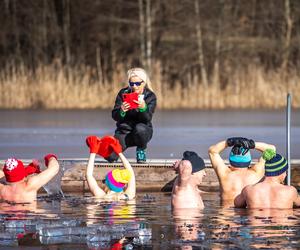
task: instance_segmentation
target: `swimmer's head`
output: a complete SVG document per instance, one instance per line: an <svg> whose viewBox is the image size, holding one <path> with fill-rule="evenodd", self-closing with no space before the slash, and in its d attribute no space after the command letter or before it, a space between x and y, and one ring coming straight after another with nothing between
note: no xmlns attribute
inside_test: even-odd
<svg viewBox="0 0 300 250"><path fill-rule="evenodd" d="M3 168L3 171L5 175L6 179L7 182L11 183L18 182L22 180L26 177L26 173L25 168L23 162L17 159L13 158L8 158L10 159L7 159Z"/></svg>
<svg viewBox="0 0 300 250"><path fill-rule="evenodd" d="M271 149L268 149L263 152L263 158L266 162L265 163L265 176L269 177L270 176L278 176L284 173L285 173L288 168L288 163L286 159L282 156L279 154L277 154L275 150Z"/></svg>
<svg viewBox="0 0 300 250"><path fill-rule="evenodd" d="M251 163L251 156L250 151L246 152L246 151L244 148L240 147L233 147L229 155L229 159L230 165L236 168L248 168Z"/></svg>
<svg viewBox="0 0 300 250"><path fill-rule="evenodd" d="M108 173L105 178L105 183L109 190L116 192L122 192L124 189L126 185L130 180L131 178L131 174L129 170L125 169L115 169L109 172Z"/></svg>
<svg viewBox="0 0 300 250"><path fill-rule="evenodd" d="M196 153L192 151L185 151L183 154L183 159L181 160L186 160L190 162L192 167L192 173L195 173L204 169L205 169L205 164L203 159Z"/></svg>

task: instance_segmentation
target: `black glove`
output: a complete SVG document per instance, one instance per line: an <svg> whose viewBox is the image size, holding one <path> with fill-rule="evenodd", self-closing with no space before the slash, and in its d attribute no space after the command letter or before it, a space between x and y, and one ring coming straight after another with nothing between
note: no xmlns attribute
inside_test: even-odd
<svg viewBox="0 0 300 250"><path fill-rule="evenodd" d="M232 138L228 138L226 141L226 142L229 147L236 146L242 146L242 141L244 140L248 140L247 138L239 137L230 137Z"/></svg>
<svg viewBox="0 0 300 250"><path fill-rule="evenodd" d="M254 141L250 139L250 140L246 138L242 138L244 139L240 139L242 140L240 141L242 146L245 150L244 149L243 155L245 155L250 149L254 149L255 147L255 143Z"/></svg>
<svg viewBox="0 0 300 250"><path fill-rule="evenodd" d="M251 149L255 149L255 144L254 140L250 139L249 140L249 148Z"/></svg>
<svg viewBox="0 0 300 250"><path fill-rule="evenodd" d="M231 150L234 155L240 155L241 153L241 146L236 146L238 145L234 146L233 146L232 150Z"/></svg>

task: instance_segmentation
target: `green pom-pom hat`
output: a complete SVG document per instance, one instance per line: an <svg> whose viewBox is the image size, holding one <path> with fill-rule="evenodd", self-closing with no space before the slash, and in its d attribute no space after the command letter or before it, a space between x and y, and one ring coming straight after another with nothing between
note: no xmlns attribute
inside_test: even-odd
<svg viewBox="0 0 300 250"><path fill-rule="evenodd" d="M278 176L285 172L288 168L288 163L286 159L282 156L276 153L276 151L272 149L268 149L264 151L262 156L265 161L265 176Z"/></svg>
<svg viewBox="0 0 300 250"><path fill-rule="evenodd" d="M263 156L262 156L265 161L269 161L270 160L276 156L276 151L272 149L267 149L263 152Z"/></svg>

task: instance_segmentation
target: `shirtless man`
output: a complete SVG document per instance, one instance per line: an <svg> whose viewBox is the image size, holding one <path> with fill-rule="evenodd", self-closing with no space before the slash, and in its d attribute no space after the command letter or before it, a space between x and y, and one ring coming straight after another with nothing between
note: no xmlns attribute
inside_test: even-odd
<svg viewBox="0 0 300 250"><path fill-rule="evenodd" d="M90 136L86 138L87 145L90 149L90 154L88 163L86 171L86 177L89 188L94 197L109 200L131 200L135 198L136 192L136 186L135 175L131 165L127 159L122 152L122 148L118 140L111 136L106 136L102 138L95 136ZM97 183L97 182L93 175L94 165L96 154L106 157L110 155L105 155L109 150L109 154L113 152L118 155L124 166L124 169L115 169L108 172L102 182Z"/></svg>
<svg viewBox="0 0 300 250"><path fill-rule="evenodd" d="M283 185L286 175L286 171L288 168L287 160L273 150L266 150L263 154L263 158L266 160L265 165L265 175L263 179L258 183L253 185L248 185L242 190L241 194L236 197L234 202L235 206L241 208L245 207L252 208L273 208L286 209L296 207L300 207L300 198L295 187Z"/></svg>
<svg viewBox="0 0 300 250"><path fill-rule="evenodd" d="M171 203L173 209L192 208L196 208L203 209L204 205L200 193L202 192L198 188L202 181L202 179L205 175L205 165L203 159L198 156L195 152L185 151L183 155L183 159L180 161L176 161L174 165L174 170L178 173L178 177L176 178L173 186Z"/></svg>
<svg viewBox="0 0 300 250"><path fill-rule="evenodd" d="M23 163L19 160L14 158L7 159L3 168L3 172L5 176L7 184L0 184L0 200L3 200L13 202L31 202L35 201L37 196L37 192L40 188L46 184L59 172L59 166L56 155L50 154L44 157L45 161L45 165L49 168L41 172L37 161L33 161L32 163L25 167ZM36 175L25 178L30 175L35 173Z"/></svg>
<svg viewBox="0 0 300 250"><path fill-rule="evenodd" d="M221 198L223 205L228 206L232 206L234 203L234 199L242 190L246 185L257 183L259 181L260 181L264 174L264 160L261 156L257 163L251 165L251 158L250 149L255 149L261 152L269 148L274 149L275 151L275 146L260 142L255 142L246 138L236 137L232 138L228 138L226 141L222 141L214 145L209 148L209 156L213 167L216 173L219 180L220 186L220 190ZM232 147L229 157L230 166L227 166L221 156L220 153L228 147Z"/></svg>

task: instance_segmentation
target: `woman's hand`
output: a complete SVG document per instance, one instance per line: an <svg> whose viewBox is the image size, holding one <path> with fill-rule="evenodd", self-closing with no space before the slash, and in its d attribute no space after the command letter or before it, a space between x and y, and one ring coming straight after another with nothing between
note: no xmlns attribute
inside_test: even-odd
<svg viewBox="0 0 300 250"><path fill-rule="evenodd" d="M138 104L138 108L140 109L144 109L146 105L145 101L144 100L140 100L138 101L134 100L134 102Z"/></svg>
<svg viewBox="0 0 300 250"><path fill-rule="evenodd" d="M130 108L130 104L126 102L123 102L121 106L121 110L124 112L127 112Z"/></svg>

